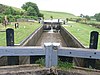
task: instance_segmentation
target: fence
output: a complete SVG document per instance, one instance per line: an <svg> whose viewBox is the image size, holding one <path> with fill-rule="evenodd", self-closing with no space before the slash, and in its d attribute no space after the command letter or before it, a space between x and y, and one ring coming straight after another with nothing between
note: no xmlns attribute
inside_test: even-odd
<svg viewBox="0 0 100 75"><path fill-rule="evenodd" d="M0 47L0 56L41 56L39 55L43 56L41 55L45 56L45 65L46 67L57 66L58 62L58 56L62 56L75 57L85 58L94 59L92 60L96 59L100 59L100 50L90 49L75 48L60 47L60 44L58 43L45 43L43 48L41 47L8 47L10 46L6 47Z"/></svg>

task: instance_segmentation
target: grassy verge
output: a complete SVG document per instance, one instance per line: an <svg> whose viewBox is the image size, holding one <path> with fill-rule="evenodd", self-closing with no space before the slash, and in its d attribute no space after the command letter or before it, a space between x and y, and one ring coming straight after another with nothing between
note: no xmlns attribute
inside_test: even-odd
<svg viewBox="0 0 100 75"><path fill-rule="evenodd" d="M89 48L90 39L90 35L91 31L98 31L100 34L100 29L84 24L76 23L67 23L69 24L65 26L64 24L64 26L67 30L73 34L84 46L88 46ZM98 45L98 49L100 49L100 37L99 35Z"/></svg>
<svg viewBox="0 0 100 75"><path fill-rule="evenodd" d="M28 36L38 28L41 26L39 23L25 22L19 22L19 28L17 29L14 28L14 24L16 23L11 23L11 25L8 25L6 28L4 27L0 24L0 31L4 31L8 28L13 28L15 33L14 32L15 44L21 43L20 42ZM0 46L6 46L6 32L0 32Z"/></svg>
<svg viewBox="0 0 100 75"><path fill-rule="evenodd" d="M60 59L58 62L58 66L56 66L60 69L65 70L69 70L73 68L73 63L66 62L62 62Z"/></svg>
<svg viewBox="0 0 100 75"><path fill-rule="evenodd" d="M50 19L50 16L53 16L53 18L65 19L68 18L76 18L76 16L72 14L63 12L59 12L51 11L45 11L41 10L40 12L44 14L44 18L46 19Z"/></svg>
<svg viewBox="0 0 100 75"><path fill-rule="evenodd" d="M62 62L59 58L57 68L64 70L69 70L73 68L73 63L70 63L66 61L67 62ZM41 66L45 66L45 59L43 58L41 58L34 63L36 64L40 64ZM55 66L54 65L54 67L55 67Z"/></svg>

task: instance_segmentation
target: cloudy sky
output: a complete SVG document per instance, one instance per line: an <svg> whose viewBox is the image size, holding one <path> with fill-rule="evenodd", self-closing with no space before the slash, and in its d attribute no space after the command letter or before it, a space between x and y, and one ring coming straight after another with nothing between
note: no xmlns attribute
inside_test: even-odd
<svg viewBox="0 0 100 75"><path fill-rule="evenodd" d="M54 11L58 11L71 13L78 16L79 15L81 14L88 15L92 16L93 15L96 13L99 13L100 11L100 0L0 0L0 4L3 4L16 7L21 8L21 7L25 2L29 2L29 1L37 4L40 10L45 10Z"/></svg>

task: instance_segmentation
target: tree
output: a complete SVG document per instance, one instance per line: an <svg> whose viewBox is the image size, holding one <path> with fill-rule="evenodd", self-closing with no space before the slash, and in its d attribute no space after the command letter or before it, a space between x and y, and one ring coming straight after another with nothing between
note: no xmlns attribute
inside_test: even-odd
<svg viewBox="0 0 100 75"><path fill-rule="evenodd" d="M27 15L30 16L36 16L37 13L36 13L35 9L30 6L29 6L27 10Z"/></svg>
<svg viewBox="0 0 100 75"><path fill-rule="evenodd" d="M18 19L22 17L20 15L15 15L17 16L14 16L16 22L17 20Z"/></svg>
<svg viewBox="0 0 100 75"><path fill-rule="evenodd" d="M12 7L8 7L5 11L4 14L9 15L13 15L15 11Z"/></svg>
<svg viewBox="0 0 100 75"><path fill-rule="evenodd" d="M90 18L87 14L86 16L83 16L88 20L90 20Z"/></svg>
<svg viewBox="0 0 100 75"><path fill-rule="evenodd" d="M94 15L95 19L98 21L100 21L100 13L98 13Z"/></svg>
<svg viewBox="0 0 100 75"><path fill-rule="evenodd" d="M4 5L0 4L0 13L3 13L4 12L6 8L5 9Z"/></svg>
<svg viewBox="0 0 100 75"><path fill-rule="evenodd" d="M13 15L20 15L21 13L21 12L17 10L16 12L15 9Z"/></svg>
<svg viewBox="0 0 100 75"><path fill-rule="evenodd" d="M24 15L24 12L22 11L20 11L20 15Z"/></svg>
<svg viewBox="0 0 100 75"><path fill-rule="evenodd" d="M23 4L22 9L26 10L24 11L29 11L29 7L33 8L32 11L34 8L34 12L35 11L37 16L39 16L39 9L37 5L37 4L30 2L25 2L27 3Z"/></svg>
<svg viewBox="0 0 100 75"><path fill-rule="evenodd" d="M39 13L38 17L44 17L44 15L45 14Z"/></svg>

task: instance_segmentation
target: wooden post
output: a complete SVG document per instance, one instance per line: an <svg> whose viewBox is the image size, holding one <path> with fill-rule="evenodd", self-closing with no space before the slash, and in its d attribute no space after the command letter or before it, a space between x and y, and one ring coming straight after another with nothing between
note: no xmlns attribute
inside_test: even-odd
<svg viewBox="0 0 100 75"><path fill-rule="evenodd" d="M53 66L57 66L58 61L58 57L57 52L58 48L60 45L61 44L53 43L46 43L44 44L45 50L45 64L47 65L44 65L48 68L52 67Z"/></svg>
<svg viewBox="0 0 100 75"><path fill-rule="evenodd" d="M53 50L52 47L52 43L46 43L44 44L45 50L45 64L47 65L44 65L48 68L50 68L52 65L52 54Z"/></svg>
<svg viewBox="0 0 100 75"><path fill-rule="evenodd" d="M52 66L57 66L58 64L58 50L60 46L60 43L53 43L53 49L52 62Z"/></svg>
<svg viewBox="0 0 100 75"><path fill-rule="evenodd" d="M9 27L6 31L6 40L7 46L14 46L14 30L10 28ZM7 59L7 65L18 65L19 63L19 57L17 56L8 56Z"/></svg>

